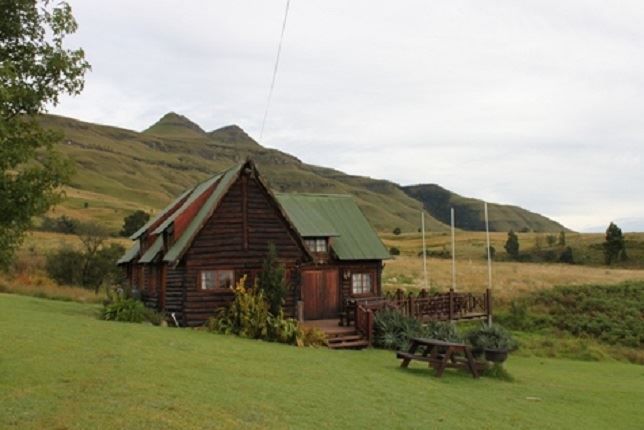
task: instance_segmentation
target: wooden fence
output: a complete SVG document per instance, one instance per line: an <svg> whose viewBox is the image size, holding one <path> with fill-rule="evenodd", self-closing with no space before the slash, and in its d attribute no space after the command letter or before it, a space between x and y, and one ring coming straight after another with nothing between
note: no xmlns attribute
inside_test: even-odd
<svg viewBox="0 0 644 430"><path fill-rule="evenodd" d="M417 294L413 293L405 294L402 290L398 290L394 293L389 293L382 297L362 299L355 299L355 327L371 344L373 337L373 329L375 314L382 309L395 309L403 314L424 322L435 321L452 321L487 318L492 315L492 302L491 293L489 289L482 293L463 293L451 291L444 293L432 294L423 289Z"/></svg>

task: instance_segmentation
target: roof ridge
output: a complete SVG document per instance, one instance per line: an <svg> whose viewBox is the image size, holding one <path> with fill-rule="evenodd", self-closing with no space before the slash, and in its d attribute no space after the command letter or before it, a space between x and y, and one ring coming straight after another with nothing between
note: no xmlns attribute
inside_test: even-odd
<svg viewBox="0 0 644 430"><path fill-rule="evenodd" d="M315 197L323 197L354 198L354 196L350 194L330 193L312 193L290 192L277 192L276 195L285 196L292 196Z"/></svg>

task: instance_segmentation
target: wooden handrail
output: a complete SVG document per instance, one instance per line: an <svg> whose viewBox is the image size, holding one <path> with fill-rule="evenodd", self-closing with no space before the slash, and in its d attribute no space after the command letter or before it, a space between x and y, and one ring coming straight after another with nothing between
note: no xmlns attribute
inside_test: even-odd
<svg viewBox="0 0 644 430"><path fill-rule="evenodd" d="M378 311L385 308L396 309L403 314L421 321L435 321L446 320L450 321L485 318L489 321L492 314L492 306L491 291L487 288L483 294L467 293L458 293L451 290L447 293L429 294L425 291L421 291L418 295L409 294L407 296L400 290L382 297L355 299L355 329L364 336L371 346L373 339L373 330L375 315Z"/></svg>

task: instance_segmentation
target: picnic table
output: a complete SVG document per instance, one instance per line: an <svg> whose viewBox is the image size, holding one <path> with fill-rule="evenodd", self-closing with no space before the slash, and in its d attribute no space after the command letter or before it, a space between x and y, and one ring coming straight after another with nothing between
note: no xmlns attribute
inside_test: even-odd
<svg viewBox="0 0 644 430"><path fill-rule="evenodd" d="M479 372L485 369L485 363L477 363L474 358L470 349L466 344L449 342L434 339L422 338L410 338L411 344L408 351L397 351L397 358L402 359L401 368L407 368L412 359L426 362L436 370L436 376L441 377L446 367L447 368L467 369L475 379L479 377Z"/></svg>

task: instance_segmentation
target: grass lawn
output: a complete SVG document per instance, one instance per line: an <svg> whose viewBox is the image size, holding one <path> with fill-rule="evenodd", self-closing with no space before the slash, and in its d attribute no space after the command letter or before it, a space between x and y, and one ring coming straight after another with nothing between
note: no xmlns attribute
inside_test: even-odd
<svg viewBox="0 0 644 430"><path fill-rule="evenodd" d="M188 330L99 321L94 316L97 306L4 294L0 294L0 428L66 429L261 428L354 428L563 429L642 429L644 422L644 367L615 362L587 362L512 356L506 366L516 380L512 383L486 378L475 380L463 373L448 373L438 380L420 363L402 371L392 352L376 350L350 351L298 348Z"/></svg>

